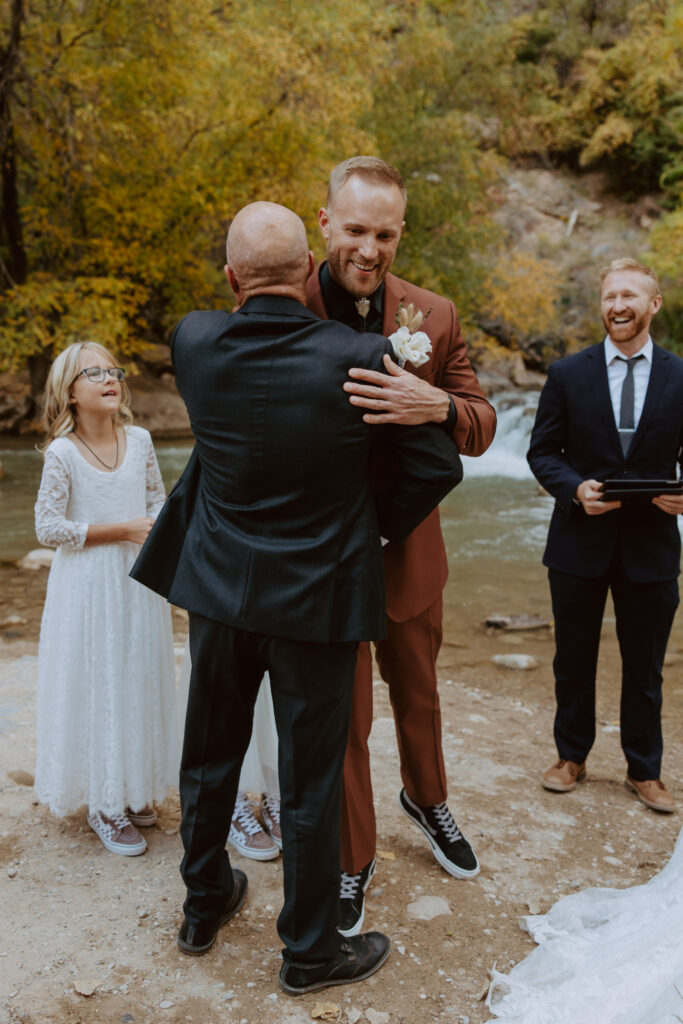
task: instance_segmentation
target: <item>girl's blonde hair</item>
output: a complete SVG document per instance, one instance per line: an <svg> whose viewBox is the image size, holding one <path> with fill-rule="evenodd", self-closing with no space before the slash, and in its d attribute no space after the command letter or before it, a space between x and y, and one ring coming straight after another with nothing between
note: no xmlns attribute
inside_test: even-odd
<svg viewBox="0 0 683 1024"><path fill-rule="evenodd" d="M51 366L46 383L43 399L42 427L45 432L45 438L38 447L43 452L54 438L63 436L74 430L77 425L77 418L74 406L70 402L72 395L72 387L80 372L79 358L82 350L92 351L115 365L115 360L106 348L95 342L82 342L72 344L59 354ZM130 393L125 380L121 384L121 404L113 419L115 426L121 426L132 423L133 417L129 407L130 401Z"/></svg>

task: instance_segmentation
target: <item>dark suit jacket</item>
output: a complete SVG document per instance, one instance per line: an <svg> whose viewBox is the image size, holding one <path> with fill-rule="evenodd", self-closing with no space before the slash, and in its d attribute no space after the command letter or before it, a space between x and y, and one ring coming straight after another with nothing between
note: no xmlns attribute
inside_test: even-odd
<svg viewBox="0 0 683 1024"><path fill-rule="evenodd" d="M496 427L496 413L484 395L469 361L454 304L449 300L388 273L385 279L383 332L387 337L397 329L396 316L399 306L412 303L425 314L431 310L422 328L432 341L432 352L428 362L417 368L407 365L409 372L448 393L455 403L457 416L451 439L460 453L473 456L481 455L492 442ZM434 510L402 544L390 544L385 550L385 572L387 588L387 613L392 620L402 622L416 617L438 599L446 582L448 571L447 558L441 531L438 511ZM318 268L307 284L307 303L310 309L324 319L328 317L321 289Z"/></svg>
<svg viewBox="0 0 683 1024"><path fill-rule="evenodd" d="M683 439L683 360L655 345L648 388L641 417L626 458L622 452L609 391L604 347L602 343L552 364L540 400L527 458L532 470L541 485L556 499L543 564L558 571L592 579L606 571L617 547L626 573L633 581L657 581L674 579L680 572L680 537L676 517L663 512L645 498L625 501L621 508L599 516L589 516L573 500L578 485L585 479L601 480L618 478L673 479L680 476Z"/></svg>
<svg viewBox="0 0 683 1024"><path fill-rule="evenodd" d="M380 534L401 541L459 480L463 472L454 446L437 426L371 428L341 388L352 364L382 370L382 355L391 348L383 337L360 334L336 322L323 322L294 299L258 295L236 312L194 312L184 318L173 333L172 348L178 389L186 404L197 449L158 519L132 571L132 576L186 609L245 630L297 640L323 642L374 639L384 634L385 618ZM390 491L379 496L376 509L368 481L372 443L381 443L398 473Z"/></svg>

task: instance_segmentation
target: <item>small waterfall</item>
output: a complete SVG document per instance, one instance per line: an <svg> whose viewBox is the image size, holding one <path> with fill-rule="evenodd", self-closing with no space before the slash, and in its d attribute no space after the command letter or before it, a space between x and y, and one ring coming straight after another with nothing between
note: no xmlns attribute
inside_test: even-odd
<svg viewBox="0 0 683 1024"><path fill-rule="evenodd" d="M496 435L490 448L480 457L463 457L465 478L498 476L519 480L531 479L532 475L526 460L526 453L538 403L539 392L504 391L497 394L492 403L496 409L498 420Z"/></svg>

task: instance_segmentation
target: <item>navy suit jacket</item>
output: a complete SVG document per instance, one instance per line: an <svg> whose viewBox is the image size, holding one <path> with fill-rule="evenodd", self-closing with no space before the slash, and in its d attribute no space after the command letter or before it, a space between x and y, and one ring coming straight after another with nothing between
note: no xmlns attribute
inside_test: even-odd
<svg viewBox="0 0 683 1024"><path fill-rule="evenodd" d="M266 635L313 642L357 641L380 638L386 631L381 536L398 542L408 535L462 477L461 461L449 436L437 425L371 427L362 421L362 411L351 405L342 386L352 365L385 372L381 357L392 348L382 336L358 333L341 324L322 320L294 299L264 295L251 298L237 312L193 312L184 318L173 333L172 350L178 389L185 402L196 442L195 450L140 553L131 575L179 606L225 624ZM376 445L381 464L392 470L375 497L369 483L371 458Z"/></svg>
<svg viewBox="0 0 683 1024"><path fill-rule="evenodd" d="M674 579L679 574L681 545L677 518L660 510L644 497L623 502L621 508L598 516L589 516L573 500L578 486L584 479L675 479L681 476L683 435L683 360L655 344L649 382L642 413L627 455L623 456L609 391L604 345L600 343L551 365L541 396L527 458L536 479L556 500L543 561L549 568L585 578L595 578L606 571L617 549L628 577L635 581L650 582Z"/></svg>

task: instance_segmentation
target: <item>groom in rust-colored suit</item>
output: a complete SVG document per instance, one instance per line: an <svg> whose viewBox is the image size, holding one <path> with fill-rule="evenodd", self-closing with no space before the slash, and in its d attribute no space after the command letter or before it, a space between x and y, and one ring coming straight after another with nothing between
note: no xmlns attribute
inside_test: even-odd
<svg viewBox="0 0 683 1024"><path fill-rule="evenodd" d="M453 302L389 274L403 229L407 192L401 176L391 165L372 157L355 157L337 166L331 174L326 208L320 210L319 223L327 244L327 259L307 283L307 305L321 318L338 320L357 329L389 335L395 331L397 310L411 303L427 317L421 327L432 343L431 358L423 365L402 370L386 358L387 375L352 368L346 388L351 402L365 409L364 420L373 423L439 423L462 455L482 455L494 437L496 418L477 381L469 361ZM399 798L400 806L428 839L437 862L454 877L471 878L480 871L475 853L456 825L446 804L447 788L441 741L441 723L435 663L442 639L442 592L449 572L437 509L403 542L384 547L387 615L387 638L375 646L379 671L389 687L397 734L403 785ZM363 922L365 892L375 870L376 834L368 745L372 722L372 657L369 643L360 644L356 672L351 727L345 762L342 816L342 872L340 898L340 931L348 937L359 933Z"/></svg>

